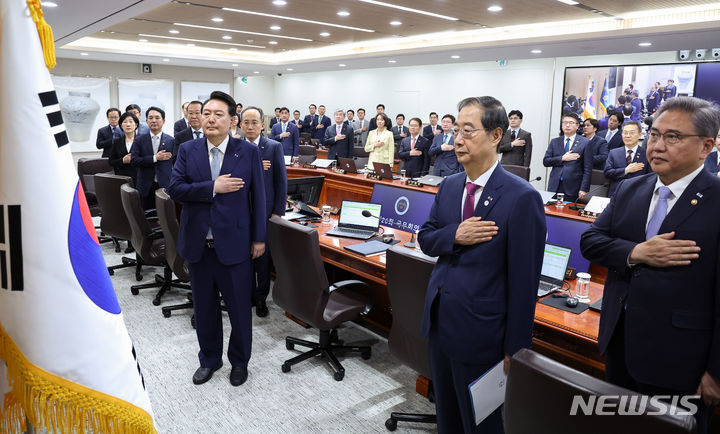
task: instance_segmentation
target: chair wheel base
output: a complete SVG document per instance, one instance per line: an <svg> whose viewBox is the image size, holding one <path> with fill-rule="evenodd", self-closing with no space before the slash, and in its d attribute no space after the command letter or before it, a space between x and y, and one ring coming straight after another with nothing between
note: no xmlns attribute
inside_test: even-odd
<svg viewBox="0 0 720 434"><path fill-rule="evenodd" d="M291 366L289 364L285 363L283 363L281 367L282 372L285 373L290 372L291 370Z"/></svg>
<svg viewBox="0 0 720 434"><path fill-rule="evenodd" d="M397 421L391 418L390 418L385 421L385 427L390 431L395 431L397 428Z"/></svg>
<svg viewBox="0 0 720 434"><path fill-rule="evenodd" d="M114 274L114 270L109 269L108 272L110 276L113 276Z"/></svg>
<svg viewBox="0 0 720 434"><path fill-rule="evenodd" d="M136 281L140 281L144 278L143 277L140 273L136 273Z"/></svg>
<svg viewBox="0 0 720 434"><path fill-rule="evenodd" d="M369 360L371 357L371 351L366 351L361 353L361 358L364 360Z"/></svg>
<svg viewBox="0 0 720 434"><path fill-rule="evenodd" d="M339 371L341 372L336 372L333 374L333 378L337 381L342 381L344 377L344 371Z"/></svg>
<svg viewBox="0 0 720 434"><path fill-rule="evenodd" d="M139 290L134 288L131 288L131 294L133 295L137 295L139 294Z"/></svg>
<svg viewBox="0 0 720 434"><path fill-rule="evenodd" d="M287 342L286 343L286 349L288 350L292 350L290 351L294 350L295 347L293 343Z"/></svg>
<svg viewBox="0 0 720 434"><path fill-rule="evenodd" d="M153 299L152 302L153 305L156 306L160 305L161 301L160 298L157 297Z"/></svg>
<svg viewBox="0 0 720 434"><path fill-rule="evenodd" d="M171 312L169 311L163 310L162 313L165 318L169 318L171 316Z"/></svg>

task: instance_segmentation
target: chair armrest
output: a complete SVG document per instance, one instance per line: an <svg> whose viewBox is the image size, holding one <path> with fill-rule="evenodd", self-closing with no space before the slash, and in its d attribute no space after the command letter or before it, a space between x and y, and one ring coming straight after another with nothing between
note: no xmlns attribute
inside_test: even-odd
<svg viewBox="0 0 720 434"><path fill-rule="evenodd" d="M375 302L375 296L373 291L371 287L365 282L358 280L343 280L345 281L336 282L331 285L327 290L328 294L329 294L336 290L354 286L364 289L370 299L370 303L366 305L364 310L359 315L363 316L367 315L374 306Z"/></svg>

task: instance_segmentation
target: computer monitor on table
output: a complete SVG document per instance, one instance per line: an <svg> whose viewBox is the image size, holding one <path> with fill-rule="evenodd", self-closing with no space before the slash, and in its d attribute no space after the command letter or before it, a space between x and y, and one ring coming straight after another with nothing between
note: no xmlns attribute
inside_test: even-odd
<svg viewBox="0 0 720 434"><path fill-rule="evenodd" d="M575 268L577 272L589 272L590 262L582 256L580 245L580 240L583 233L590 227L591 223L589 222L549 215L546 215L547 237L547 243L568 247L572 250L570 257L569 266Z"/></svg>
<svg viewBox="0 0 720 434"><path fill-rule="evenodd" d="M428 218L435 196L434 194L417 190L376 183L374 187L370 202L382 205L382 211L380 221L381 224L398 230L409 232L416 232Z"/></svg>
<svg viewBox="0 0 720 434"><path fill-rule="evenodd" d="M289 178L287 182L287 196L289 200L302 202L308 205L314 206L318 206L319 197L324 183L324 176L316 176L312 177Z"/></svg>

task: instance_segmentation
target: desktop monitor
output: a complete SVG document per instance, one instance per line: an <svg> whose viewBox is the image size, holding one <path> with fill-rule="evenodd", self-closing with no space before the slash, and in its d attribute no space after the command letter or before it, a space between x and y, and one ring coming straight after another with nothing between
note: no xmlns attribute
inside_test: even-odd
<svg viewBox="0 0 720 434"><path fill-rule="evenodd" d="M299 201L312 206L317 206L324 181L324 176L316 176L312 177L304 177L287 179L287 196L289 200L295 201Z"/></svg>
<svg viewBox="0 0 720 434"><path fill-rule="evenodd" d="M587 222L570 219L548 215L546 215L547 235L547 243L563 246L567 246L571 249L569 266L575 268L577 272L589 272L590 262L582 256L580 245L580 240L583 233L590 227L591 223Z"/></svg>
<svg viewBox="0 0 720 434"><path fill-rule="evenodd" d="M382 205L382 210L380 223L385 226L395 229L408 232L414 232L418 230L427 219L434 201L435 195L430 193L376 183L373 190L372 196L370 202Z"/></svg>

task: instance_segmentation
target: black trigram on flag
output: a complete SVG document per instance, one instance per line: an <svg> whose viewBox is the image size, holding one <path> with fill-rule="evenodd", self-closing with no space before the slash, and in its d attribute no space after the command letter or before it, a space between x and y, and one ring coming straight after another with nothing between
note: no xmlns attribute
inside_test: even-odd
<svg viewBox="0 0 720 434"><path fill-rule="evenodd" d="M58 148L68 144L69 140L65 128L60 110L56 92L53 90L38 94L41 102L43 106Z"/></svg>
<svg viewBox="0 0 720 434"><path fill-rule="evenodd" d="M21 210L19 205L0 205L0 286L3 290L22 291L24 283L23 278L23 263L22 250L21 227Z"/></svg>

